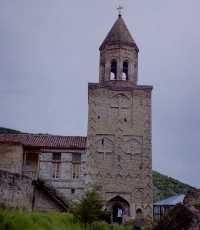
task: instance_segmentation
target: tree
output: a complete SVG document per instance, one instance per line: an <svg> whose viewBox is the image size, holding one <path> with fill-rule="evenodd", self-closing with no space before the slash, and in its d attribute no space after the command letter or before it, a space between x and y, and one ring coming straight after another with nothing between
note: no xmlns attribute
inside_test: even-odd
<svg viewBox="0 0 200 230"><path fill-rule="evenodd" d="M95 221L101 220L103 215L105 215L105 211L103 211L104 202L100 195L93 190L94 191L89 191L85 193L85 195L81 198L80 202L76 204L73 210L73 213L75 217L79 219L79 221L85 224L90 224Z"/></svg>

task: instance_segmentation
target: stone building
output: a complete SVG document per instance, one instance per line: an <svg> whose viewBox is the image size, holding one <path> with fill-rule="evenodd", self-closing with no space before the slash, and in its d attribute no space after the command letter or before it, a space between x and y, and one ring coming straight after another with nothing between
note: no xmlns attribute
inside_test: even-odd
<svg viewBox="0 0 200 230"><path fill-rule="evenodd" d="M86 137L73 137L46 135L22 134L0 134L0 200L0 204L5 204L9 206L14 206L18 204L29 209L35 208L45 211L53 209L65 210L65 204L63 208L63 202L67 204L69 200L79 200L84 191L85 186L85 173L86 151ZM20 194L23 190L24 184L29 195L29 205L24 204L23 195L21 198ZM8 185L4 179L1 174L7 177ZM18 178L16 174L23 176ZM31 181L27 179L31 177ZM33 180L35 184L31 184ZM20 189L19 183L22 185Z"/></svg>
<svg viewBox="0 0 200 230"><path fill-rule="evenodd" d="M106 201L106 208L112 212L113 221L116 221L118 209L122 210L124 219L134 218L138 212L143 214L146 217L151 217L153 204L152 191L151 115L151 96L152 86L138 85L138 56L139 50L126 25L120 14L116 21L100 47L99 83L89 83L88 88L88 103L89 107L88 122L88 130L87 137L79 137L44 135L24 134L0 134L0 170L12 174L23 175L26 181L28 177L35 182L30 190L30 208L37 208L42 210L57 209L64 209L64 200L79 200L85 191L93 187L97 189ZM10 194L10 187L5 185L3 188L0 184L0 195L4 194L5 199L10 200L5 195L5 188Z"/></svg>

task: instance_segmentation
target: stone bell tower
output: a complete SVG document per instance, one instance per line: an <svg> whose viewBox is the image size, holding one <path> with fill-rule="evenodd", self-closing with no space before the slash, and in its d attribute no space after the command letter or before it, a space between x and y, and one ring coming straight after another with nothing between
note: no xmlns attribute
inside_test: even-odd
<svg viewBox="0 0 200 230"><path fill-rule="evenodd" d="M107 208L112 212L112 216L114 223L117 219L117 210L123 210L123 219L134 218L139 213L146 217L152 217L152 174L151 117L151 96L152 86L138 85L138 54L139 50L126 25L120 13L116 21L100 47L100 66L99 83L89 83L88 90L88 101L89 105L88 126L87 177L86 184L97 188L107 202Z"/></svg>

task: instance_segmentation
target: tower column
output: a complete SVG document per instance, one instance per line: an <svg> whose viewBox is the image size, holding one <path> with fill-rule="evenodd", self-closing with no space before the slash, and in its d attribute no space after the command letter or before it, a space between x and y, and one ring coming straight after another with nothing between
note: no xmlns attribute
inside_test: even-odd
<svg viewBox="0 0 200 230"><path fill-rule="evenodd" d="M151 162L151 125L146 126L151 122L151 86L143 86L137 85L137 73L138 53L139 51L135 42L127 28L121 15L121 13L100 47L100 83L89 83L89 110L88 129L87 144L88 148L87 153L87 164L88 184L95 185L104 197L105 201L120 199L125 199L131 209L130 214L128 211L129 218L134 218L138 208L142 210L145 218L152 215L152 188L151 171L152 167Z"/></svg>
<svg viewBox="0 0 200 230"><path fill-rule="evenodd" d="M110 61L111 60L107 59L105 65L105 81L109 81L110 79L110 67L111 63L110 65Z"/></svg>
<svg viewBox="0 0 200 230"><path fill-rule="evenodd" d="M118 67L117 80L122 80L122 76L123 72L122 74L123 68L123 60L120 56L118 59Z"/></svg>

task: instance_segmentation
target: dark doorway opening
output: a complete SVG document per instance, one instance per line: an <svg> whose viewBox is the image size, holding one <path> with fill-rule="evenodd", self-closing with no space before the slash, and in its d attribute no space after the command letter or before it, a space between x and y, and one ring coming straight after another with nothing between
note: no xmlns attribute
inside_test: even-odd
<svg viewBox="0 0 200 230"><path fill-rule="evenodd" d="M110 211L112 215L111 222L114 223L119 223L119 224L124 222L130 215L130 206L128 202L123 198L120 196L115 196L115 197L108 201L107 205L107 210L109 210Z"/></svg>
<svg viewBox="0 0 200 230"><path fill-rule="evenodd" d="M113 223L117 223L121 224L123 220L123 217L124 211L121 205L119 204L115 204L113 207Z"/></svg>

